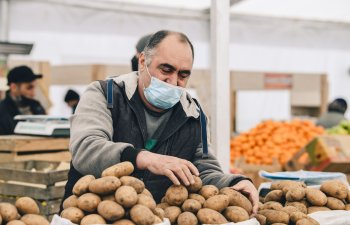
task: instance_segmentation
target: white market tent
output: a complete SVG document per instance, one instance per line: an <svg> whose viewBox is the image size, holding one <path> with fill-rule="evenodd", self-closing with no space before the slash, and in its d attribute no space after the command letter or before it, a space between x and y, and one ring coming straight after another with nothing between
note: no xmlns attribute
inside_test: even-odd
<svg viewBox="0 0 350 225"><path fill-rule="evenodd" d="M219 106L212 105L212 134L218 157L227 172L229 151L228 141L230 136L227 120L229 116L229 97L227 84L228 70L315 73L327 73L330 84L329 99L340 96L350 99L350 74L350 0L233 0L217 0L212 2L208 0L179 0L175 1L153 0L11 0L2 0L0 5L2 22L0 26L1 37L14 42L34 42L35 46L30 56L12 56L13 59L49 60L53 65L92 63L130 64L130 60L135 51L134 46L140 36L162 29L178 30L187 34L195 46L195 56L194 69L211 69L212 77L212 87L215 93L213 103L220 102ZM226 15L230 14L230 20Z"/></svg>

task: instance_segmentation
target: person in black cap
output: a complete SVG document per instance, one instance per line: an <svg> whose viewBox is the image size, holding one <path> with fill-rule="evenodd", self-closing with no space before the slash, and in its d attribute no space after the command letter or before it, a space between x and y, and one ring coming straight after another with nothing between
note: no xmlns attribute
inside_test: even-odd
<svg viewBox="0 0 350 225"><path fill-rule="evenodd" d="M143 36L137 43L136 46L136 53L131 60L132 70L133 71L138 71L138 59L140 54L144 49L146 45L147 45L149 40L152 35L151 34Z"/></svg>
<svg viewBox="0 0 350 225"><path fill-rule="evenodd" d="M73 90L69 89L66 94L64 100L67 104L68 106L72 108L72 113L74 114L76 108L80 99L80 97L78 93Z"/></svg>
<svg viewBox="0 0 350 225"><path fill-rule="evenodd" d="M345 99L341 98L338 98L334 100L328 105L328 108L327 113L323 115L318 119L317 124L318 125L322 126L325 128L331 128L339 124L341 121L346 120L345 115L347 108L347 103Z"/></svg>
<svg viewBox="0 0 350 225"><path fill-rule="evenodd" d="M36 83L36 79L42 78L42 75L34 74L30 68L26 66L18 66L9 71L7 78L8 82L9 89L6 93L6 96L4 100L0 102L0 135L6 135L13 134L16 122L13 118L17 115L37 115L46 114L44 109L42 105L38 101L34 100Z"/></svg>

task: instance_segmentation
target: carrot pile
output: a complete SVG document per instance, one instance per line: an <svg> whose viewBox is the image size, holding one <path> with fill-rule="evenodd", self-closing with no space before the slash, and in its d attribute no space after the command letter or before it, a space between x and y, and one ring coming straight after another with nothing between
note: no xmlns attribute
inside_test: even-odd
<svg viewBox="0 0 350 225"><path fill-rule="evenodd" d="M272 159L275 158L283 165L298 151L316 136L324 133L325 132L323 128L315 125L310 121L296 119L288 122L281 122L269 120L261 123L259 125L247 132L243 133L232 139L230 144L231 148L231 163L233 164L235 160L240 157L244 157L246 162L246 163L260 165L272 165Z"/></svg>

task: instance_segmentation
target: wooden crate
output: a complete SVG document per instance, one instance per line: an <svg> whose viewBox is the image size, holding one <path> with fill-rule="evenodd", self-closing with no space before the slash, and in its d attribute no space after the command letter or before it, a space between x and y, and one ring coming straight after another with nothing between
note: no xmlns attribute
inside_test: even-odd
<svg viewBox="0 0 350 225"><path fill-rule="evenodd" d="M22 162L0 163L0 201L14 203L18 197L27 196L35 199L39 206L41 214L49 218L54 214L58 213L61 200L64 194L65 183L66 183L68 177L69 163L61 162L29 161Z"/></svg>
<svg viewBox="0 0 350 225"><path fill-rule="evenodd" d="M61 138L41 137L18 135L6 135L4 136L0 136L0 162L23 161L32 160L55 161L71 161L71 155L68 150L69 144L69 138Z"/></svg>
<svg viewBox="0 0 350 225"><path fill-rule="evenodd" d="M245 161L244 157L239 157L241 158L236 159L234 164L234 168L236 168L241 171L241 173L251 179L256 188L258 188L262 182L266 182L267 180L259 176L259 171L262 170L269 172L278 172L282 171L282 167L279 163L277 159L273 158L273 164L271 165L257 165L249 164L245 163Z"/></svg>

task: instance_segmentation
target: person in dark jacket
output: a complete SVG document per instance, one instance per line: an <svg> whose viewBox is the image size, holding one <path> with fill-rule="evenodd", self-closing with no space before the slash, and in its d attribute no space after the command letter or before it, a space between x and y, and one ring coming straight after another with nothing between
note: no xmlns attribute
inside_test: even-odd
<svg viewBox="0 0 350 225"><path fill-rule="evenodd" d="M347 110L347 103L345 99L341 98L338 98L334 100L328 105L328 108L327 113L321 116L316 123L316 124L328 129L338 125L341 121L346 120L345 116L344 116Z"/></svg>
<svg viewBox="0 0 350 225"><path fill-rule="evenodd" d="M18 66L9 71L7 78L8 82L9 89L6 93L5 99L0 102L0 135L9 135L14 133L14 129L17 123L13 118L17 115L39 115L46 114L44 109L42 105L38 101L34 100L36 84L36 79L42 78L42 75L38 75L34 74L30 68L26 66Z"/></svg>
<svg viewBox="0 0 350 225"><path fill-rule="evenodd" d="M194 58L193 46L187 36L181 33L163 30L155 33L150 39L146 47L139 57L139 71L113 77L103 81L96 81L90 84L81 98L75 113L71 118L71 127L70 150L72 154L72 162L68 177L64 199L72 195L72 189L77 180L83 176L89 174L100 177L103 170L115 164L126 161L131 162L134 166L135 170L132 176L141 179L156 201L160 202L166 191L173 184L183 184L187 186L194 183L194 176L199 176L204 185L214 185L219 188L230 187L248 195L253 205L253 212L256 213L258 208L258 193L251 180L243 175L224 173L215 157L211 152L211 148L207 134L207 119L198 102L187 93L185 88L190 77Z"/></svg>
<svg viewBox="0 0 350 225"><path fill-rule="evenodd" d="M64 100L66 102L68 106L72 108L72 113L74 114L75 111L80 99L80 97L78 93L76 91L69 89L66 94Z"/></svg>
<svg viewBox="0 0 350 225"><path fill-rule="evenodd" d="M143 51L149 40L152 35L146 35L139 39L139 40L136 45L136 53L131 60L131 63L132 71L138 71L138 60L141 53Z"/></svg>

